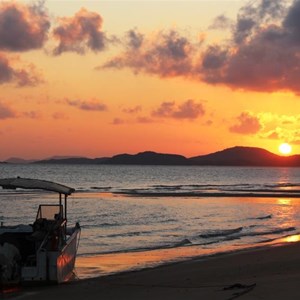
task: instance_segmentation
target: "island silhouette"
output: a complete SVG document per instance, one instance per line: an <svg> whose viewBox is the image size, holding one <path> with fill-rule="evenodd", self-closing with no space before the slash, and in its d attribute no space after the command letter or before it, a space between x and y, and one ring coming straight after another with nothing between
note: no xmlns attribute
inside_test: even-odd
<svg viewBox="0 0 300 300"><path fill-rule="evenodd" d="M83 157L55 157L47 159L34 161L28 161L17 158L12 158L5 161L5 163L23 163L46 164L98 164L121 165L169 165L190 166L194 165L199 166L269 166L282 167L280 166L296 167L300 167L300 155L280 156L261 148L253 147L236 146L212 153L188 158L182 155L161 153L150 151L141 152L136 154L120 154L110 157L91 158Z"/></svg>

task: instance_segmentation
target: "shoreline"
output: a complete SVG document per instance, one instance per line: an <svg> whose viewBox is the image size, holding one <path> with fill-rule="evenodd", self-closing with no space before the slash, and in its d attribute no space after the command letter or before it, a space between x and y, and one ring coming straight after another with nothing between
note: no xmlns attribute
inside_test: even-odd
<svg viewBox="0 0 300 300"><path fill-rule="evenodd" d="M300 241L287 244L279 244L219 254L203 258L196 257L185 261L176 262L142 270L129 271L111 275L74 281L58 286L52 286L29 288L24 289L19 293L7 296L11 299L46 299L65 299L71 297L75 299L83 299L87 300L100 298L105 299L164 299L234 299L243 294L243 299L296 299L300 297L300 290L298 286L300 279Z"/></svg>
<svg viewBox="0 0 300 300"><path fill-rule="evenodd" d="M75 272L77 277L81 280L107 276L129 272L133 272L148 269L189 261L198 260L204 260L233 253L237 253L256 250L265 248L285 246L290 243L300 241L300 234L294 234L260 243L245 245L223 245L221 249L217 248L203 248L203 246L195 245L153 249L110 253L96 254L78 256L76 260L76 265Z"/></svg>

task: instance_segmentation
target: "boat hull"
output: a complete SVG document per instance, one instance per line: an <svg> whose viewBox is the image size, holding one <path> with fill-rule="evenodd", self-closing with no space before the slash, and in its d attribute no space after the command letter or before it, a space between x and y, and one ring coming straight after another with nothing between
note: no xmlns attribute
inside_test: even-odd
<svg viewBox="0 0 300 300"><path fill-rule="evenodd" d="M77 251L78 243L78 238L80 230L76 228L76 230L71 236L68 240L67 243L60 254L57 258L55 263L55 259L53 262L53 268L49 270L50 272L50 280L55 282L60 283L70 280L74 274L73 271L74 270Z"/></svg>
<svg viewBox="0 0 300 300"><path fill-rule="evenodd" d="M21 284L42 283L60 283L65 282L71 279L74 273L73 272L75 265L80 229L77 227L70 237L69 237L61 251L48 251L44 250L40 251L37 255L36 266L23 266L21 269Z"/></svg>

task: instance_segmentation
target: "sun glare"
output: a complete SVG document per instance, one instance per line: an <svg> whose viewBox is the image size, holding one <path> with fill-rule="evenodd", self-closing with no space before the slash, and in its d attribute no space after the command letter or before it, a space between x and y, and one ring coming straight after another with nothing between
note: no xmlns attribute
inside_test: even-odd
<svg viewBox="0 0 300 300"><path fill-rule="evenodd" d="M279 152L284 155L287 155L291 153L292 149L291 145L290 145L287 143L282 143L279 147Z"/></svg>

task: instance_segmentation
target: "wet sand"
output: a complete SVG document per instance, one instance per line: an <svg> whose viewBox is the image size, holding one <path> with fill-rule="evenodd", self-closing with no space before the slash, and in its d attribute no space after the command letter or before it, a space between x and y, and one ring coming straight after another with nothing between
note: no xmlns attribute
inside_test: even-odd
<svg viewBox="0 0 300 300"><path fill-rule="evenodd" d="M208 258L204 260L198 259L132 272L109 276L71 282L64 285L22 289L18 294L3 296L5 298L38 300L78 299L88 300L93 299L129 299L133 300L142 299L162 299L166 300L187 299L261 299L300 299L300 242L296 242L277 246L230 253Z"/></svg>

